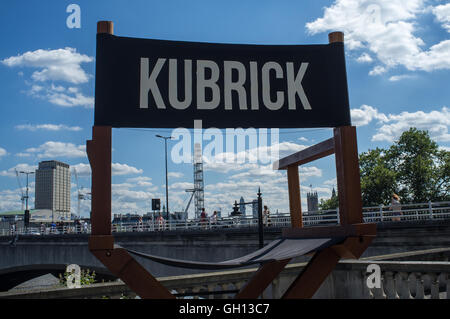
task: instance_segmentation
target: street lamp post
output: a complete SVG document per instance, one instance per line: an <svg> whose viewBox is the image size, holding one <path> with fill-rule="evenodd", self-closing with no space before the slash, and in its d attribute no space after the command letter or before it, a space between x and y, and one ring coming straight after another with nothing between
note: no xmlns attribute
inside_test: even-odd
<svg viewBox="0 0 450 319"><path fill-rule="evenodd" d="M258 204L258 224L259 244L259 248L263 248L264 244L264 234L263 223L262 204L262 198L261 196L262 194L259 187L258 190L258 194L257 192L258 198L257 196Z"/></svg>
<svg viewBox="0 0 450 319"><path fill-rule="evenodd" d="M166 220L169 220L169 213L168 196L168 178L167 153L167 140L173 138L170 136L167 137L159 135L156 135L156 137L164 139L165 145L165 163L166 189Z"/></svg>
<svg viewBox="0 0 450 319"><path fill-rule="evenodd" d="M26 202L26 206L24 218L24 223L26 230L25 230L27 233L28 229L29 217L28 202L29 194L28 196L29 186L29 180L28 176L31 174L33 174L36 172L29 172L21 171L18 173L25 174L26 174L26 197L25 195Z"/></svg>

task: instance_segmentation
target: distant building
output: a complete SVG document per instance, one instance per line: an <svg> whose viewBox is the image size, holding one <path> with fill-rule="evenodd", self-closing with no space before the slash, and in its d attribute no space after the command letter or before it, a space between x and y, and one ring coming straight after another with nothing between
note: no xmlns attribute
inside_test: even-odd
<svg viewBox="0 0 450 319"><path fill-rule="evenodd" d="M243 216L244 215L245 217L246 212L245 201L243 197L241 196L239 204L239 209Z"/></svg>
<svg viewBox="0 0 450 319"><path fill-rule="evenodd" d="M317 192L308 192L307 195L307 204L308 210L309 212L318 210L318 196Z"/></svg>
<svg viewBox="0 0 450 319"><path fill-rule="evenodd" d="M47 209L52 211L55 220L70 220L71 216L70 211L71 180L70 167L69 165L58 161L44 161L39 163L38 169L36 170L35 185L35 209Z"/></svg>
<svg viewBox="0 0 450 319"><path fill-rule="evenodd" d="M337 196L336 193L334 186L332 190L332 194L331 198L335 198Z"/></svg>
<svg viewBox="0 0 450 319"><path fill-rule="evenodd" d="M257 201L256 199L252 201L252 214L253 218L258 218L258 199Z"/></svg>
<svg viewBox="0 0 450 319"><path fill-rule="evenodd" d="M137 224L138 222L141 217L143 222L150 220L153 217L150 215L146 215L142 216L138 214L132 214L128 213L126 214L114 214L114 219L113 217L112 223L113 225L122 224L130 224L132 223Z"/></svg>
<svg viewBox="0 0 450 319"><path fill-rule="evenodd" d="M18 229L24 227L24 211L22 210L20 211L14 211L0 212L0 232L10 231L11 227L11 224L15 224ZM52 215L52 211L44 209L39 210L35 210L31 209L30 212L30 223L31 227L37 227L41 222L45 223L49 223L53 220L51 219Z"/></svg>

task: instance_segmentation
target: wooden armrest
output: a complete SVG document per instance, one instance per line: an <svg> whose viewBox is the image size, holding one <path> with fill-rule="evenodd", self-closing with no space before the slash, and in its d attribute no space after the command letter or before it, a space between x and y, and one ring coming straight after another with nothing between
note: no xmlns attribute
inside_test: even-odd
<svg viewBox="0 0 450 319"><path fill-rule="evenodd" d="M334 147L334 137L309 147L303 150L290 155L279 160L273 163L273 170L280 170L287 169L288 166L301 165L315 160L332 154L335 152Z"/></svg>

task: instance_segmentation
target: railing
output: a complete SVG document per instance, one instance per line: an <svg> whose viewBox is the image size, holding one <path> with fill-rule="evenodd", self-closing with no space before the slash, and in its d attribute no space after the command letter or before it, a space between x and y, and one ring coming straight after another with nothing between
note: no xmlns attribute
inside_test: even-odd
<svg viewBox="0 0 450 319"><path fill-rule="evenodd" d="M381 299L450 299L450 262L440 261L429 262L425 261L415 261L347 260L342 260L320 288L314 297L318 298ZM230 298L244 285L257 269L251 268L238 270L157 278L161 283L179 298L205 298L212 299L216 298L225 299ZM122 281L107 283L95 284L76 289L59 288L42 290L33 292L10 292L0 293L0 298L43 298L48 299L59 298L135 298L136 294L129 289ZM305 263L289 264L285 269L263 293L262 298L280 298L290 283L304 267ZM381 270L381 286L377 288L368 288L367 282L368 276L367 269L370 264L377 264Z"/></svg>
<svg viewBox="0 0 450 319"><path fill-rule="evenodd" d="M407 204L402 205L400 210L392 210L390 206L367 207L363 208L363 214L365 222L375 222L398 221L428 220L439 219L450 219L450 202L427 202L429 203Z"/></svg>
<svg viewBox="0 0 450 319"><path fill-rule="evenodd" d="M196 230L242 228L258 227L258 219L251 217L223 217L214 222L210 220L203 221L199 219L175 220L160 222L151 220L140 223L132 222L120 222L112 224L112 232L143 232ZM429 203L409 204L403 204L400 210L392 210L392 206L385 206L363 207L363 218L365 222L383 223L401 221L441 220L450 219L450 202L427 202ZM43 227L19 228L17 230L5 229L0 229L0 235L7 236L18 234L38 235L90 233L90 225L84 226L74 226L70 225L60 226L54 228L47 226ZM330 225L339 224L339 215L338 210L328 210L324 211L303 212L303 226L309 226ZM267 227L290 227L291 223L290 214L274 214L263 224Z"/></svg>
<svg viewBox="0 0 450 319"><path fill-rule="evenodd" d="M450 262L383 262L379 265L382 267L381 276L381 288L373 288L369 290L369 294L370 298L381 299L450 299ZM367 280L367 274L364 278Z"/></svg>
<svg viewBox="0 0 450 319"><path fill-rule="evenodd" d="M91 232L91 228L90 224L85 227L81 226L66 225L62 226L50 227L47 225L43 227L30 227L26 228L24 227L20 227L16 229L0 229L0 236L29 235L49 235L72 234L81 234L86 233L86 234Z"/></svg>

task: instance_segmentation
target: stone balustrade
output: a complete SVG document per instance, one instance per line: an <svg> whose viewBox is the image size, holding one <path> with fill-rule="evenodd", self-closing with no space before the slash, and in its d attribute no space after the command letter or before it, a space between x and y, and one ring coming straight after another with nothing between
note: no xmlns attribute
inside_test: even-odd
<svg viewBox="0 0 450 319"><path fill-rule="evenodd" d="M321 298L384 299L450 299L450 262L438 261L382 261L378 260L374 261L368 260L359 261L351 260L343 260L336 268L323 284L314 297ZM380 288L368 288L367 283L368 276L372 273L367 273L367 267L372 264L377 264L381 270L381 277Z"/></svg>
<svg viewBox="0 0 450 319"><path fill-rule="evenodd" d="M450 299L450 262L444 261L396 261L374 260L342 260L317 292L314 298L389 299ZM180 297L187 296L191 298L231 298L246 282L257 268L247 268L238 270L158 278L162 284ZM137 296L121 281L107 283L95 284L76 289L59 288L43 290L38 292L18 293L10 292L0 293L0 298L43 298L47 299L56 298L133 298ZM263 298L280 298L285 290L303 268L305 263L288 264L285 269L264 292ZM371 264L378 264L381 270L381 287L369 289L367 285L367 278L371 274L367 272L367 267Z"/></svg>

